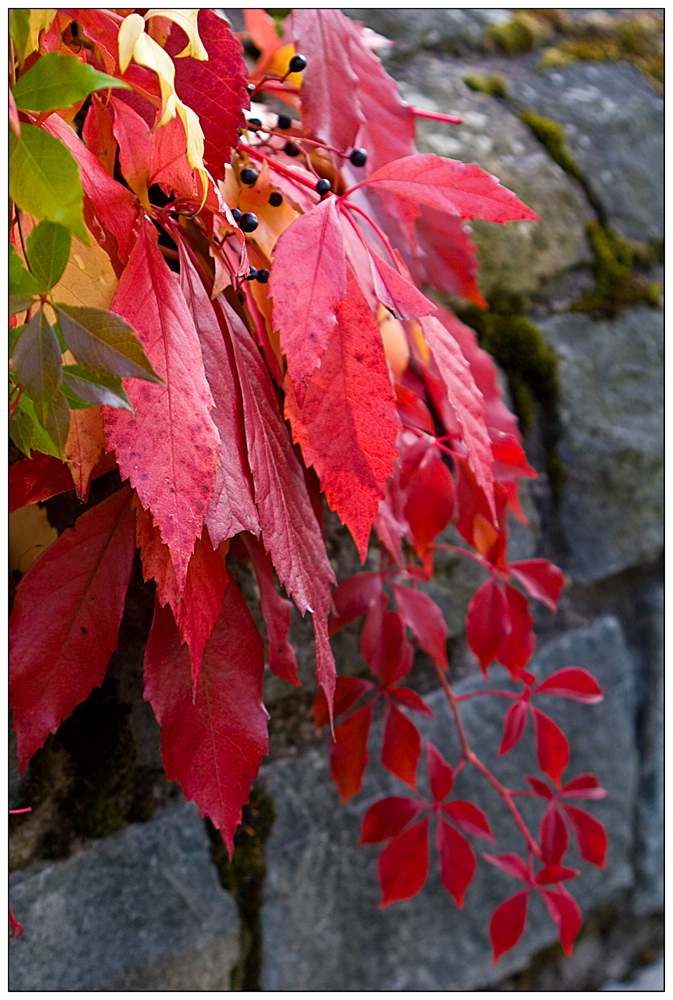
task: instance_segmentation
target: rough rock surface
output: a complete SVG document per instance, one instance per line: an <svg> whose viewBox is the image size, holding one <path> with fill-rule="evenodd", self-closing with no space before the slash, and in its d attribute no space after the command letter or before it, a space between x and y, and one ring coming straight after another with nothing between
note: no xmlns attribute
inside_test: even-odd
<svg viewBox="0 0 673 1000"><path fill-rule="evenodd" d="M564 127L570 148L578 161L588 187L605 212L609 224L621 235L631 239L646 241L663 237L663 202L664 162L663 99L654 93L637 69L625 64L578 63L561 69L533 74L526 83L513 82L511 92L514 103L519 107L531 109L559 123Z"/></svg>
<svg viewBox="0 0 673 1000"><path fill-rule="evenodd" d="M555 927L537 904L532 908L528 928L520 946L493 968L487 930L491 912L512 890L512 881L482 861L461 914L440 884L435 858L424 890L413 899L379 910L380 893L375 869L378 847L370 846L358 851L361 818L371 802L386 794L405 794L403 787L376 763L371 763L362 793L345 806L340 806L324 754L312 751L299 762L283 761L263 768L263 785L276 802L277 820L267 847L267 877L262 922L265 953L263 988L267 990L435 990L484 988L526 965L532 955L555 940ZM549 698L544 706L567 732L571 747L570 776L595 770L610 796L591 809L610 829L610 851L606 872L582 864L582 875L573 891L584 910L633 884L632 850L636 796L637 760L631 661L621 628L614 618L604 617L589 627L552 641L535 660L541 676L566 665L579 664L594 673L606 692L603 704L591 707ZM473 750L511 787L519 787L522 773L536 771L530 731L517 749L498 761L497 750L504 709L500 699L478 699L466 702L461 711ZM456 782L455 797L478 791L478 804L485 808L494 829L508 831L498 842L498 852L519 848L519 838L497 796L463 771ZM459 755L443 693L437 692L428 699L437 717L424 725L424 732L455 765ZM472 677L458 685L459 694L483 686ZM478 851L486 842L474 841Z"/></svg>
<svg viewBox="0 0 673 1000"><path fill-rule="evenodd" d="M663 313L644 307L627 311L615 321L594 321L582 313L555 316L538 324L544 337L559 359L560 411L563 432L558 451L566 472L560 512L569 553L569 571L576 584L589 584L611 576L631 566L658 558L663 542Z"/></svg>
<svg viewBox="0 0 673 1000"><path fill-rule="evenodd" d="M394 8L348 8L343 10L349 17L361 21L385 37L396 39L398 52L405 54L424 49L457 54L480 46L484 38L485 30L489 24L502 24L510 20L511 14L507 9L495 8L490 9Z"/></svg>
<svg viewBox="0 0 673 1000"><path fill-rule="evenodd" d="M24 937L10 943L10 991L228 990L231 970L238 958L239 919L233 899L221 888L210 856L208 836L194 803L183 803L168 808L149 823L132 826L91 844L66 860L35 866L10 878L10 896L14 912L24 925Z"/></svg>

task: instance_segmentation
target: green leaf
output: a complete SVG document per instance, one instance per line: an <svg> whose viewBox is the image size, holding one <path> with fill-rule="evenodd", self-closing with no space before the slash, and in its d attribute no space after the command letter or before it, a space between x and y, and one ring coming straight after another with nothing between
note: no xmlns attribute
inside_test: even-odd
<svg viewBox="0 0 673 1000"><path fill-rule="evenodd" d="M98 373L145 379L163 385L163 381L154 371L132 327L119 316L106 310L55 303L56 310L64 339L79 363Z"/></svg>
<svg viewBox="0 0 673 1000"><path fill-rule="evenodd" d="M27 325L14 349L12 362L17 382L33 401L37 415L43 425L47 426L47 414L61 380L62 357L57 338L42 309L40 309Z"/></svg>
<svg viewBox="0 0 673 1000"><path fill-rule="evenodd" d="M9 8L9 29L10 35L14 43L17 57L22 63L30 32L30 20L31 8Z"/></svg>
<svg viewBox="0 0 673 1000"><path fill-rule="evenodd" d="M37 280L27 269L14 246L10 242L9 247L9 291L10 295L29 297L38 293L39 289Z"/></svg>
<svg viewBox="0 0 673 1000"><path fill-rule="evenodd" d="M88 403L68 388L68 386L62 383L59 390L68 403L70 410L74 410L94 408L96 404Z"/></svg>
<svg viewBox="0 0 673 1000"><path fill-rule="evenodd" d="M11 129L9 136L9 187L10 197L20 208L35 218L45 219L62 224L89 246L90 242L83 218L83 189L77 164L71 152L60 141L34 125L23 123L20 141Z"/></svg>
<svg viewBox="0 0 673 1000"><path fill-rule="evenodd" d="M60 349L62 354L64 354L68 348L61 331L59 323L56 320L52 325L57 337L59 344Z"/></svg>
<svg viewBox="0 0 673 1000"><path fill-rule="evenodd" d="M29 267L39 286L38 290L40 294L45 294L60 280L68 261L71 244L71 233L58 223L45 220L40 223L33 229L26 242L26 256Z"/></svg>
<svg viewBox="0 0 673 1000"><path fill-rule="evenodd" d="M40 424L35 413L33 405L28 396L24 393L14 413L9 422L9 431L11 439L22 452L30 459L31 449L56 457L63 457L47 432Z"/></svg>
<svg viewBox="0 0 673 1000"><path fill-rule="evenodd" d="M9 294L8 299L9 315L12 316L24 311L28 309L33 304L34 300L33 298L25 295L15 295Z"/></svg>
<svg viewBox="0 0 673 1000"><path fill-rule="evenodd" d="M41 56L18 80L13 90L13 95L17 106L20 110L38 112L69 107L73 104L86 98L91 92L112 87L130 89L129 85L97 70L85 63L81 63L74 55L65 55L55 51Z"/></svg>
<svg viewBox="0 0 673 1000"><path fill-rule="evenodd" d="M9 330L9 358L11 358L19 338L25 329L27 324L24 323Z"/></svg>
<svg viewBox="0 0 673 1000"><path fill-rule="evenodd" d="M57 449L59 457L62 458L70 427L70 408L65 398L59 390L49 402L46 408L44 426Z"/></svg>
<svg viewBox="0 0 673 1000"><path fill-rule="evenodd" d="M62 367L62 378L66 386L81 399L92 405L105 405L126 409L133 413L133 408L125 391L120 377L100 374L80 365L67 365Z"/></svg>

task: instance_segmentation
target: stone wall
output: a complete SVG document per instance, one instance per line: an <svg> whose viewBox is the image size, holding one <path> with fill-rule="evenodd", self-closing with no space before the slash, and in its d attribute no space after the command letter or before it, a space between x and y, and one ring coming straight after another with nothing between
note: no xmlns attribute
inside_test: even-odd
<svg viewBox="0 0 673 1000"><path fill-rule="evenodd" d="M461 115L459 128L419 119L418 149L481 164L496 175L540 215L540 223L474 224L490 318L464 314L498 358L526 432L526 449L539 474L523 498L532 528L512 527L515 558L542 555L560 564L569 581L556 616L537 612L537 664L542 674L574 663L592 671L607 692L597 708L568 702L555 712L571 740L573 773L595 770L610 795L594 809L611 834L607 869L584 871L576 890L587 922L570 961L561 957L551 920L535 912L520 946L493 968L487 934L488 917L509 886L483 864L460 913L432 873L420 897L379 911L375 848L357 849L362 815L373 799L399 791L389 773L371 764L362 793L343 808L328 774L326 736L313 733L311 645L304 622L294 623L304 693L270 677L271 749L241 834L238 868L225 864L196 811L161 774L157 725L142 698L142 650L151 617L151 592L137 574L109 678L62 735L52 739L20 783L14 767L9 783L15 804L33 804L33 814L13 820L11 901L27 932L11 945L12 990L240 989L301 990L597 989L656 958L661 933L663 841L662 629L663 319L660 299L663 185L663 105L657 74L661 11L574 10L537 18L503 9L347 9L347 13L398 43L386 60L407 101L423 109ZM444 610L449 626L450 661L463 693L474 685L474 660L464 641L465 606L480 581L477 570L446 556L428 590ZM479 754L488 760L499 744L503 710L468 701L464 719ZM453 735L441 692L435 692L420 655L417 682L437 715L423 733L450 755ZM343 528L330 519L330 552L344 577L357 568ZM344 631L333 642L341 671L361 669L356 632ZM530 750L525 742L497 766L517 782ZM49 518L60 530L74 513L52 501ZM485 793L482 804L500 831L499 803ZM80 754L81 733L93 733L97 754ZM578 51L611 61L574 60Z"/></svg>

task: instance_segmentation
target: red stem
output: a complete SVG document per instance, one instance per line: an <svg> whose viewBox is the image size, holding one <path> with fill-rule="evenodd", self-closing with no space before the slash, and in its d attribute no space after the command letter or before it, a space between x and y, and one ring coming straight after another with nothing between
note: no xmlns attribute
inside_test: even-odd
<svg viewBox="0 0 673 1000"><path fill-rule="evenodd" d="M254 160L267 162L275 170L287 178L308 188L315 192L315 187L313 183L298 175L293 172L286 167L278 163L270 157L243 143L239 143L239 148Z"/></svg>
<svg viewBox="0 0 673 1000"><path fill-rule="evenodd" d="M402 273L390 243L385 234L367 214L365 211L355 204L344 200L348 191L339 198L339 202L343 207L356 212L362 216L375 231L383 243L395 267L401 275Z"/></svg>
<svg viewBox="0 0 673 1000"><path fill-rule="evenodd" d="M441 113L428 111L412 107L412 111L415 117L431 120L443 121L449 124L463 124L463 119L462 118Z"/></svg>
<svg viewBox="0 0 673 1000"><path fill-rule="evenodd" d="M461 745L463 758L473 764L491 784L501 796L511 813L527 843L528 847L536 856L541 857L540 849L530 833L513 800L510 791L501 784L470 748L460 715L456 697L450 685L441 668L435 664L435 668L448 700L453 715Z"/></svg>
<svg viewBox="0 0 673 1000"><path fill-rule="evenodd" d="M514 692L503 691L499 690L481 690L456 697L456 702L460 702L468 700L475 697L486 696L501 696L509 698L517 699L521 696Z"/></svg>

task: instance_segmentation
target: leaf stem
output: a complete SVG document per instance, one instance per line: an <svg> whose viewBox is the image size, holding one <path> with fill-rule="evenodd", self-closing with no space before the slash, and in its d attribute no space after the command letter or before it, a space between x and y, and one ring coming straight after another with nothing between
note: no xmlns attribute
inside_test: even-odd
<svg viewBox="0 0 673 1000"><path fill-rule="evenodd" d="M456 696L456 702L462 702L476 697L485 696L501 696L513 699L517 699L521 696L514 692L503 691L493 689L495 690L482 690L465 694L463 695Z"/></svg>
<svg viewBox="0 0 673 1000"><path fill-rule="evenodd" d="M315 192L315 188L313 183L298 175L286 167L276 162L274 159L243 143L239 143L239 149L243 151L253 159L269 163L270 167L287 178L306 187Z"/></svg>
<svg viewBox="0 0 673 1000"><path fill-rule="evenodd" d="M431 120L440 121L450 124L454 124L458 125L463 123L463 119L459 117L436 112L428 111L412 107L411 109L415 117Z"/></svg>
<svg viewBox="0 0 673 1000"><path fill-rule="evenodd" d="M391 245L387 237L374 221L368 215L364 210L354 203L343 200L346 196L344 193L338 200L343 207L355 212L362 216L374 230L381 240L387 251L398 273L402 273L401 269L397 261Z"/></svg>

